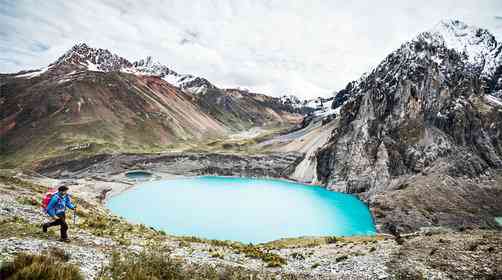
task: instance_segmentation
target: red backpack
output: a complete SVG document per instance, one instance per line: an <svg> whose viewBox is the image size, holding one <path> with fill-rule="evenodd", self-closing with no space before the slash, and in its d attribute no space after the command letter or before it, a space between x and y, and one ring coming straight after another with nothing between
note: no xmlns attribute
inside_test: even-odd
<svg viewBox="0 0 502 280"><path fill-rule="evenodd" d="M57 190L54 188L49 188L45 195L44 196L42 202L42 207L45 212L47 212L48 208L47 210L48 205L50 202L53 196L53 195L57 193Z"/></svg>

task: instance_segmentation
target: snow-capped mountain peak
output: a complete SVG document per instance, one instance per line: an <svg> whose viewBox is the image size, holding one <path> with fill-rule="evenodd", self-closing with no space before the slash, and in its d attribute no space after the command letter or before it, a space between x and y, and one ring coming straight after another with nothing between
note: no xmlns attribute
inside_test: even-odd
<svg viewBox="0 0 502 280"><path fill-rule="evenodd" d="M80 69L84 69L90 71L108 72L117 71L136 75L149 76L157 76L182 90L193 93L204 93L209 89L216 89L217 87L204 78L188 74L179 74L165 65L157 61L151 56L132 62L124 58L112 53L106 49L93 48L84 43L75 45L63 55L51 64L51 67L59 65L69 65L76 66Z"/></svg>
<svg viewBox="0 0 502 280"><path fill-rule="evenodd" d="M148 56L144 59L141 59L135 62L133 62L133 68L137 71L142 72L146 74L156 75L162 77L166 76L167 75L177 75L177 73L161 63L155 60L150 56Z"/></svg>
<svg viewBox="0 0 502 280"><path fill-rule="evenodd" d="M161 64L156 61L155 62L152 56L148 56L144 59L141 59L133 63L135 67L136 66L151 67Z"/></svg>
<svg viewBox="0 0 502 280"><path fill-rule="evenodd" d="M180 74L172 70L166 66L159 62L154 60L150 55L144 59L139 60L133 63L132 67L124 69L122 71L136 74L145 75L153 75L158 76L165 80L171 84L177 86L183 90L188 91L192 93L202 93L211 88L215 89L217 87L210 83L207 79L188 74Z"/></svg>
<svg viewBox="0 0 502 280"><path fill-rule="evenodd" d="M493 51L497 46L497 42L494 36L487 30L474 26L468 25L460 20L443 20L438 23L428 32L434 34L442 36L446 46L453 48L459 51L472 51L476 50L481 51Z"/></svg>
<svg viewBox="0 0 502 280"><path fill-rule="evenodd" d="M497 52L500 46L494 36L487 30L474 26L468 25L460 20L444 20L435 25L432 29L419 35L419 39L422 39L430 43L442 44L449 49L453 49L466 56L469 63L473 64L486 63L484 62L491 63ZM493 67L493 65L486 65L489 67Z"/></svg>
<svg viewBox="0 0 502 280"><path fill-rule="evenodd" d="M469 25L457 20L448 20L440 22L429 30L421 33L403 44L388 56L368 74L348 84L346 88L337 93L332 107L337 108L343 105L353 97L370 92L376 96L385 96L401 86L402 81L409 81L418 85L432 70L437 74L437 81L442 83L443 88L457 83L464 78L475 77L481 81L484 93L498 96L502 96L502 46L488 30Z"/></svg>
<svg viewBox="0 0 502 280"><path fill-rule="evenodd" d="M307 101L299 98L299 97L294 95L288 94L290 95L284 95L280 97L279 98L281 103L283 104L290 105L296 108L303 107Z"/></svg>
<svg viewBox="0 0 502 280"><path fill-rule="evenodd" d="M106 49L94 48L89 47L86 43L82 43L74 46L54 62L55 65L70 64L82 66L92 71L101 71L105 72L114 71L118 71L124 68L131 67L132 65L128 60L124 58L112 53Z"/></svg>

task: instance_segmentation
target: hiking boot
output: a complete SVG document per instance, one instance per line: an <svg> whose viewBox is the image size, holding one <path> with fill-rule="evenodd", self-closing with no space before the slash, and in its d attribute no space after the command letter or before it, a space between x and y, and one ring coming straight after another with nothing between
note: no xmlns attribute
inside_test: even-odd
<svg viewBox="0 0 502 280"><path fill-rule="evenodd" d="M48 227L47 228L46 224L42 224L41 227L42 225L42 229L43 233L47 233Z"/></svg>
<svg viewBox="0 0 502 280"><path fill-rule="evenodd" d="M69 240L71 239L66 238L62 238L57 241L68 243L72 242Z"/></svg>

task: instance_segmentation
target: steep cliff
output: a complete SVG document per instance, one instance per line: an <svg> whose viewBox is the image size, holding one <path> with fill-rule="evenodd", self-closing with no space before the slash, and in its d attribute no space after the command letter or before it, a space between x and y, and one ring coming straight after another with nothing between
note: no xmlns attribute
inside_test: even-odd
<svg viewBox="0 0 502 280"><path fill-rule="evenodd" d="M340 114L333 122L335 127L327 143L318 150L315 156L317 176L318 181L337 191L356 193L370 204L377 221L384 228L396 223L402 230L413 230L419 227L439 224L457 227L468 226L481 226L497 227L493 217L502 214L502 184L499 175L502 164L502 102L499 98L502 47L488 31L466 25L458 21L441 22L432 30L422 33L385 58L372 72L351 83L335 97L332 108L340 108Z"/></svg>

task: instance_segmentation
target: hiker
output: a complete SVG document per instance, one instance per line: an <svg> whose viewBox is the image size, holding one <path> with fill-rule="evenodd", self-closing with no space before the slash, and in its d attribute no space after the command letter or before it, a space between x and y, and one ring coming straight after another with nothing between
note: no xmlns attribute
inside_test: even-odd
<svg viewBox="0 0 502 280"><path fill-rule="evenodd" d="M67 236L68 225L66 222L66 217L65 212L67 207L75 211L76 206L72 204L69 196L67 193L69 188L65 185L62 185L58 188L58 192L54 193L50 199L46 209L47 214L54 220L52 222L44 223L42 226L43 232L45 233L49 227L60 225L60 241L65 242L69 242L68 235Z"/></svg>

